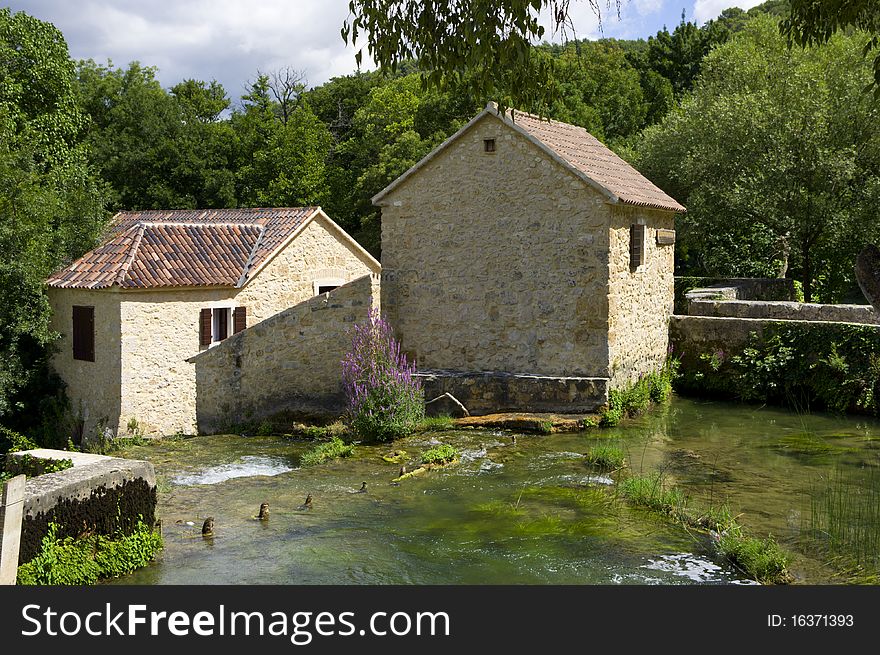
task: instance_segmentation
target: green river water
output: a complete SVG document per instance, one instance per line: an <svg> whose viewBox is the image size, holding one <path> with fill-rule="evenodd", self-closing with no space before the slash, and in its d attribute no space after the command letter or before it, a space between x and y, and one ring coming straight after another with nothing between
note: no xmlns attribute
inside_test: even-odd
<svg viewBox="0 0 880 655"><path fill-rule="evenodd" d="M625 450L631 472L661 471L699 506L726 504L753 535L773 534L795 557L792 568L797 583L833 583L842 580L808 535L811 493L834 474L863 471L880 463L880 421L824 415L802 415L778 409L676 398L669 403L613 429L594 429L578 434L529 435L487 430L464 430L424 433L387 445L358 445L355 457L300 469L297 458L314 443L274 437L209 436L167 441L127 449L123 456L152 460L161 482L158 509L166 547L154 564L113 582L125 584L739 584L750 582L732 569L713 560L705 538L615 498L612 478L589 469L582 457L592 444L611 441ZM400 466L380 459L392 449L405 449L410 469L416 465L421 452L440 442L453 444L463 454L458 464L392 485ZM203 540L199 530L205 517L215 517L215 537ZM261 502L270 504L269 521L255 520ZM313 496L312 510L300 509L307 493ZM356 493L366 481L367 493Z"/></svg>

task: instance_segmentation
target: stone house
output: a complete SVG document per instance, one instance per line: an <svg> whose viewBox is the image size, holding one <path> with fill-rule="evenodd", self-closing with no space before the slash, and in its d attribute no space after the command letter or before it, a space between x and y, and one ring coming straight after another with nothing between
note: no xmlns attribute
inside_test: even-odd
<svg viewBox="0 0 880 655"><path fill-rule="evenodd" d="M47 279L48 294L53 313L52 329L61 335L52 364L63 380L84 434L125 432L130 424L149 434L193 433L196 420L196 368L187 359L235 334L305 300L366 275L379 273L380 265L318 207L293 208L196 210L121 212L114 217L104 243Z"/></svg>
<svg viewBox="0 0 880 655"><path fill-rule="evenodd" d="M663 365L669 344L668 323L672 311L674 214L685 209L582 128L515 111L503 114L492 104L372 199L382 209L382 306L408 354L414 358L427 383L426 394L452 392L471 410L589 411L606 401L609 389L622 386Z"/></svg>

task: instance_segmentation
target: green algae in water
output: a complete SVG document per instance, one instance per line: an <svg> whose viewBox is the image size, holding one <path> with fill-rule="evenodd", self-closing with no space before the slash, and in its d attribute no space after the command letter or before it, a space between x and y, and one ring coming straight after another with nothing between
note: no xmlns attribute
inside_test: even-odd
<svg viewBox="0 0 880 655"><path fill-rule="evenodd" d="M829 438L835 438L835 435L820 437L813 433L805 432L787 435L771 442L768 447L782 454L808 458L818 458L854 452L854 448L836 445L828 442Z"/></svg>

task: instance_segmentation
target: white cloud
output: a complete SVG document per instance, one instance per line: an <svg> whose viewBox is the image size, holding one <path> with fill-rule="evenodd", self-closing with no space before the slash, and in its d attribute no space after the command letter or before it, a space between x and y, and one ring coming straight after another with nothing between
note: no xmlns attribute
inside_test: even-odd
<svg viewBox="0 0 880 655"><path fill-rule="evenodd" d="M348 0L154 0L147 2L132 0L85 0L73 3L66 0L12 0L9 4L14 11L22 10L59 28L67 40L72 58L91 58L101 63L111 58L115 65L124 66L134 59L159 69L159 79L167 88L186 78L221 81L233 101L242 94L246 82L254 78L258 70L266 72L286 66L305 71L310 85L317 85L334 76L350 73L356 69L355 48L344 46L339 30L348 14Z"/></svg>
<svg viewBox="0 0 880 655"><path fill-rule="evenodd" d="M709 20L717 18L723 10L732 7L738 7L744 9L749 9L762 3L765 0L694 0L693 17L696 22L701 25Z"/></svg>

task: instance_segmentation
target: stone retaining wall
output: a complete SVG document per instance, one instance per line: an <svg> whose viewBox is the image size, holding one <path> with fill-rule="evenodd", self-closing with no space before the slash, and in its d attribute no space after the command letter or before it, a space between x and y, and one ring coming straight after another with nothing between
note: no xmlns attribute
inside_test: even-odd
<svg viewBox="0 0 880 655"><path fill-rule="evenodd" d="M565 377L554 377L493 372L463 372L434 370L417 372L416 377L421 379L424 385L425 397L428 401L448 392L465 406L471 415L482 415L500 412L514 411L542 413L547 412L582 414L592 412L607 402L609 380L605 378ZM432 406L428 404L428 411L432 411Z"/></svg>
<svg viewBox="0 0 880 655"><path fill-rule="evenodd" d="M28 455L39 458L58 459L70 459L75 463L72 468L31 478L26 481L19 564L27 563L40 552L42 541L48 531L49 523L57 523L59 538L76 537L85 532L107 535L130 534L141 520L149 526L154 524L157 499L155 473L151 463L144 461L45 449L9 453L7 457L13 460Z"/></svg>
<svg viewBox="0 0 880 655"><path fill-rule="evenodd" d="M836 305L790 302L774 302L731 300L708 300L691 298L688 307L689 315L740 318L791 320L821 321L859 323L880 325L880 314L870 305Z"/></svg>
<svg viewBox="0 0 880 655"><path fill-rule="evenodd" d="M217 433L247 422L258 421L283 411L317 415L336 415L342 410L341 359L350 348L352 325L368 320L370 308L379 306L379 277L367 275L320 296L316 296L240 332L188 361L195 364L197 425L200 433Z"/></svg>

